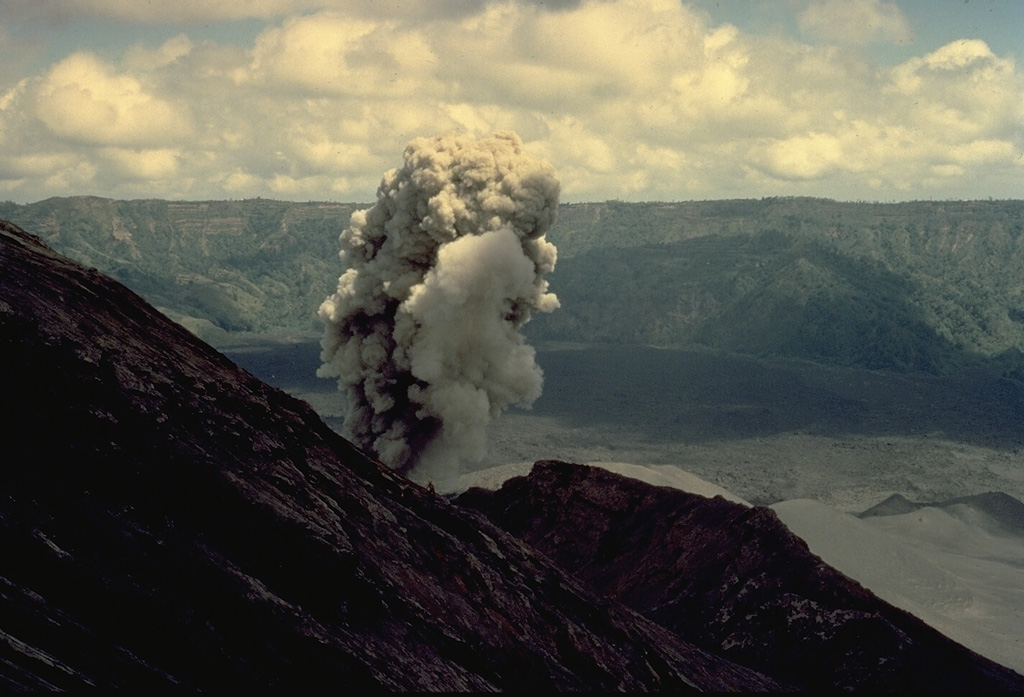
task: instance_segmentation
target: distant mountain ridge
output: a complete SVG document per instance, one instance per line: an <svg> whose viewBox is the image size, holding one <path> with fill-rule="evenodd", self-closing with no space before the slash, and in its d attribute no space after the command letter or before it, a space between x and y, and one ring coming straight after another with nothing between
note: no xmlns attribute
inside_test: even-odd
<svg viewBox="0 0 1024 697"><path fill-rule="evenodd" d="M226 332L309 331L319 328L314 312L319 303L336 285L339 267L337 237L359 205L322 202L296 203L257 199L241 201L175 201L153 200L120 201L95 197L50 198L30 205L0 204L0 216L36 233L57 251L108 274L135 290L150 302L201 335L213 338Z"/></svg>
<svg viewBox="0 0 1024 697"><path fill-rule="evenodd" d="M1017 380L1024 379L1024 288L1017 279L1024 264L1024 201L948 201L893 203L850 203L801 197L754 200L632 203L618 202L563 204L549 239L559 247L560 262L549 280L563 307L557 312L537 317L525 328L529 339L700 347L765 356L795 357L824 363L899 371L953 372L967 365L989 367ZM198 334L214 340L226 332L317 332L316 310L340 274L337 238L360 203L294 203L263 200L190 202L128 201L78 197L51 199L27 205L0 202L0 216L37 232L55 249L117 278Z"/></svg>
<svg viewBox="0 0 1024 697"><path fill-rule="evenodd" d="M531 336L548 339L676 346L693 345L757 355L795 357L825 363L901 371L950 372L968 365L989 364L1020 380L1024 345L1024 290L1017 280L1024 258L1024 201L917 202L882 204L784 198L742 201L583 204L565 207L551 237L565 254L551 281L562 302L562 311L534 320Z"/></svg>
<svg viewBox="0 0 1024 697"><path fill-rule="evenodd" d="M916 511L926 507L948 509L966 504L992 519L994 527L1003 529L1012 534L1024 534L1024 503L1002 492L990 492L988 493L954 498L939 502L913 502L898 494L893 495L859 514L860 519L880 516L899 515Z"/></svg>

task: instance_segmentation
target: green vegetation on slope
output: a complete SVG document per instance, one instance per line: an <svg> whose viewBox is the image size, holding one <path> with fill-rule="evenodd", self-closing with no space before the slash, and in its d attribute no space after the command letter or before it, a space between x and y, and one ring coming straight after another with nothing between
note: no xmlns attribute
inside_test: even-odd
<svg viewBox="0 0 1024 697"><path fill-rule="evenodd" d="M531 338L704 347L765 356L789 356L827 363L904 371L948 372L969 365L994 362L1009 375L1021 377L1020 352L1024 346L1024 201L918 202L899 204L842 203L815 199L768 199L760 201L724 201L648 204L605 203L567 206L551 236L562 256L550 281L563 306L556 315L537 317L527 330Z"/></svg>
<svg viewBox="0 0 1024 697"><path fill-rule="evenodd" d="M56 250L115 277L178 320L198 320L227 331L265 332L283 330L311 331L320 328L315 312L323 298L335 288L339 267L337 237L358 205L331 203L292 203L266 200L187 202L154 200L120 201L92 197L54 198L28 205L0 204L0 216L40 236Z"/></svg>
<svg viewBox="0 0 1024 697"><path fill-rule="evenodd" d="M834 364L904 371L947 372L969 365L993 364L1007 376L1024 379L1024 201L911 202L894 204L844 203L819 199L774 199L664 203L611 203L565 204L549 237L559 248L560 260L549 280L563 307L551 315L536 316L526 329L530 339L704 347L763 356L787 356ZM112 275L185 324L232 332L317 331L316 308L333 288L340 271L337 237L360 204L294 203L263 200L207 202L125 201L83 197L50 200L28 205L0 204L0 216L41 236L57 250Z"/></svg>

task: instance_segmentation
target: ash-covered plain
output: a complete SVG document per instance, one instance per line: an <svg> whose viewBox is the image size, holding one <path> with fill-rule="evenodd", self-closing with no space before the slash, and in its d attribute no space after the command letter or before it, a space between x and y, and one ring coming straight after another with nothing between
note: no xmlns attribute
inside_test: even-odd
<svg viewBox="0 0 1024 697"><path fill-rule="evenodd" d="M538 344L537 363L544 372L544 392L529 409L511 408L489 426L487 457L462 471L549 458L580 462L605 461L677 465L756 504L800 498L813 499L847 512L860 512L896 493L914 500L939 500L996 490L1024 499L1024 445L1019 424L1023 422L1020 397L1007 380L982 372L949 376L912 375L823 366L801 361L772 360L718 353L631 346L555 346ZM258 338L222 348L229 356L262 378L308 401L333 427L340 427L341 413L333 386L312 376L318 363L316 337L294 337L280 341Z"/></svg>

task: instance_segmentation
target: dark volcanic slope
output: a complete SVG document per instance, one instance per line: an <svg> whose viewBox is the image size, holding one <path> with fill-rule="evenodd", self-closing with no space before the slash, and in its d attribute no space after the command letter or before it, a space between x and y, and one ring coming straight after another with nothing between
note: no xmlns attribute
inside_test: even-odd
<svg viewBox="0 0 1024 697"><path fill-rule="evenodd" d="M108 278L68 261L9 224L0 223L0 364L5 368L0 430L0 689L74 688L89 685L130 688L176 685L192 688L331 685L350 689L689 689L773 688L767 679L697 650L620 605L601 602L535 552L471 512L462 511L372 463L323 425L308 406L256 380Z"/></svg>
<svg viewBox="0 0 1024 697"><path fill-rule="evenodd" d="M708 649L807 689L936 690L1024 690L1023 677L958 645L910 615L892 607L818 559L766 508L745 506L642 483L597 468L549 461L536 464L529 476L511 479L496 493L473 488L457 499L458 504L476 508L609 598L619 600L680 635Z"/></svg>

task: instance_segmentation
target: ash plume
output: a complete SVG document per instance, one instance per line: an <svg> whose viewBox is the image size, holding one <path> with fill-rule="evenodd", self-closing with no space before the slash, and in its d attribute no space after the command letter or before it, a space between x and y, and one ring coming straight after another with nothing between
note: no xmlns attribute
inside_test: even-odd
<svg viewBox="0 0 1024 697"><path fill-rule="evenodd" d="M556 248L543 237L557 216L559 184L550 165L527 154L518 135L505 131L480 140L464 134L414 139L405 150L403 166L385 173L372 208L353 213L349 228L341 234L341 257L347 268L339 279L337 290L320 306L319 315L326 325L318 376L337 378L339 389L347 395L344 434L362 448L371 450L387 465L421 482L456 475L459 461L481 459L486 453L486 425L511 404L529 406L541 393L543 375L519 330L535 311L550 312L559 306L543 276L555 267Z"/></svg>

